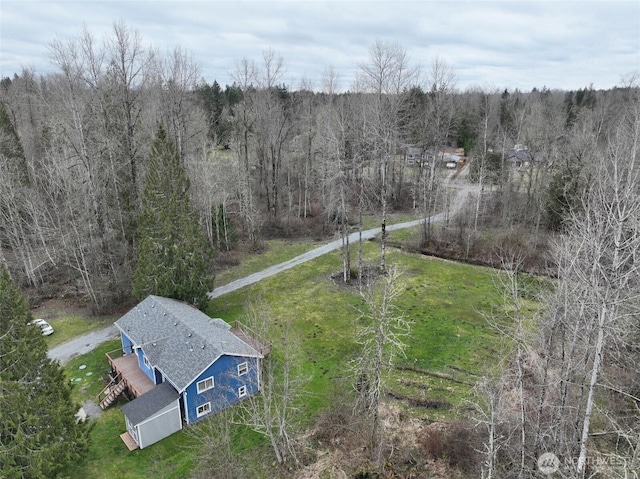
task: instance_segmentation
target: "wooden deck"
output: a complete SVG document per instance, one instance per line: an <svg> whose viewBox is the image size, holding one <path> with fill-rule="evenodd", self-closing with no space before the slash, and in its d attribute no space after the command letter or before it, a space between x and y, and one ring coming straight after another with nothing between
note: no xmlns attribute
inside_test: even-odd
<svg viewBox="0 0 640 479"><path fill-rule="evenodd" d="M248 327L238 321L234 321L231 330L233 334L259 352L263 357L271 353L272 344L261 337Z"/></svg>
<svg viewBox="0 0 640 479"><path fill-rule="evenodd" d="M136 354L130 354L116 358L108 357L112 366L121 376L126 383L129 390L136 397L138 397L155 387L155 385L142 370L138 367L138 360Z"/></svg>

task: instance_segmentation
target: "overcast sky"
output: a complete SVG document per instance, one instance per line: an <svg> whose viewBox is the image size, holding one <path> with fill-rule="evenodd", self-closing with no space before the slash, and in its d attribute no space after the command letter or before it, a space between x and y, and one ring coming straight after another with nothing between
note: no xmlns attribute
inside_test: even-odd
<svg viewBox="0 0 640 479"><path fill-rule="evenodd" d="M189 52L200 67L201 77L210 83L231 84L234 67L243 58L259 61L264 50L270 48L284 58L286 69L285 83L296 89L304 76L320 89L325 71L330 65L338 75L342 91L349 88L359 64L366 61L369 50L376 40L395 41L405 48L412 62L426 70L436 58L444 60L454 70L459 90L472 86L529 90L536 88L578 89L592 84L598 90L620 85L625 76L640 71L640 1L592 1L588 0L554 1L399 1L357 0L313 1L303 0L278 2L269 0L236 1L118 0L70 0L64 1L0 0L0 77L10 76L26 67L41 73L55 71L48 58L48 45L55 38L77 38L85 25L99 39L112 32L113 22L121 20L141 34L144 44L166 53L178 46Z"/></svg>

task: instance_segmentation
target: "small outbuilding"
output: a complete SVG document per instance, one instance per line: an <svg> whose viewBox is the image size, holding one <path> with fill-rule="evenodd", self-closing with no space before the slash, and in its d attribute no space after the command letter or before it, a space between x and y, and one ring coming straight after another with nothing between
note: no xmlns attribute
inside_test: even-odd
<svg viewBox="0 0 640 479"><path fill-rule="evenodd" d="M127 431L137 446L141 449L158 441L182 429L182 421L179 401L180 397L174 388L165 382L156 386L141 396L126 404L121 408L124 414Z"/></svg>

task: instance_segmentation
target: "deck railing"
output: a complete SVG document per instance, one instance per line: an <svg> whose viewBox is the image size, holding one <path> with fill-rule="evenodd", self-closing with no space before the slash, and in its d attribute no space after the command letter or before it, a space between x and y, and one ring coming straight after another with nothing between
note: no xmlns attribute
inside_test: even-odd
<svg viewBox="0 0 640 479"><path fill-rule="evenodd" d="M106 356L110 365L113 367L113 360L124 356L124 354L122 348L120 348L115 350L107 352Z"/></svg>
<svg viewBox="0 0 640 479"><path fill-rule="evenodd" d="M272 343L260 335L251 328L240 322L236 320L233 323L232 328L237 330L246 336L250 341L251 339L250 345L256 349L262 355L266 355L270 353L272 347Z"/></svg>
<svg viewBox="0 0 640 479"><path fill-rule="evenodd" d="M107 385L98 395L98 401L99 403L107 397L114 388L116 384L123 383L128 391L135 397L138 397L145 392L136 387L137 383L135 377L131 377L132 372L130 368L125 368L124 370L116 364L115 360L116 360L125 356L122 349L117 349L106 353L107 359L114 373L112 380ZM137 365L137 357L134 355L136 363Z"/></svg>

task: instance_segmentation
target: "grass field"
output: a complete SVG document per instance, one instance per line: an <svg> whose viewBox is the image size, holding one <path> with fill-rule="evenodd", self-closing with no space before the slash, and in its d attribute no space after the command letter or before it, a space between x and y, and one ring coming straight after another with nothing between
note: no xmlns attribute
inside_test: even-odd
<svg viewBox="0 0 640 479"><path fill-rule="evenodd" d="M414 413L431 420L446 419L456 414L456 410L468 393L470 386L420 372L433 371L462 378L467 383L496 361L501 340L487 324L481 313L500 303L500 298L494 288L493 270L448 262L391 250L386 263L396 265L402 272L403 291L397 304L412 322L412 332L407 341L406 356L398 362L408 370L396 371L389 380L390 389L395 395L413 400L412 407ZM305 400L301 412L310 424L315 415L329 404L328 394L335 382L348 376L348 363L358 351L353 339L354 320L359 317L363 303L355 288L334 283L329 277L340 270L341 260L338 252L334 252L243 289L217 298L210 303L208 314L230 321L244 319L247 303L251 301L268 306L275 330L290 320L301 345L304 372L310 379L306 386ZM93 444L87 459L66 475L70 478L156 477L181 478L194 464L193 437L185 431L178 433L145 450L129 453L118 435L125 431L124 419L118 408L113 406L96 421L92 432ZM68 376L76 385L74 395L79 403L94 398L103 385L99 377L106 374L107 365L104 353L119 346L116 340L106 344L92 353L72 360L65 366ZM229 275L239 277L280 261L283 256L293 254L283 242L261 259L251 259ZM244 447L268 453L268 446L263 439L245 433ZM375 265L378 261L379 249L375 243L367 243L365 248L367 260ZM297 254L309 247L301 244Z"/></svg>
<svg viewBox="0 0 640 479"><path fill-rule="evenodd" d="M265 242L265 249L262 253L249 256L242 261L240 265L221 271L216 275L215 282L216 287L249 275L293 258L320 245L321 244L295 242L282 240L269 240Z"/></svg>
<svg viewBox="0 0 640 479"><path fill-rule="evenodd" d="M87 321L84 317L77 315L70 315L61 317L55 320L48 320L54 328L54 334L45 338L49 348L52 348L91 331L102 328L116 320L115 316L109 320L95 320Z"/></svg>
<svg viewBox="0 0 640 479"><path fill-rule="evenodd" d="M400 360L401 365L447 373L465 371L472 374L481 374L484 367L494 362L500 342L481 314L498 305L500 298L495 289L491 270L392 251L388 257L388 264L395 264L403 273L404 291L397 304L412 322L412 334L407 340L406 357ZM270 306L272 316L282 322L291 320L301 341L307 362L306 366L311 373L309 409L312 414L325 404L326 397L321 394L329 387L331 380L345 374L347 362L357 352L353 339L353 322L358 316L363 303L356 291L333 283L328 278L340 269L340 259L337 252L260 282L253 286L215 299L208 310L208 314L229 320L242 319L247 301L263 301ZM367 256L371 262L377 262L378 246L369 242L366 246ZM450 399L456 404L459 399L459 393Z"/></svg>
<svg viewBox="0 0 640 479"><path fill-rule="evenodd" d="M54 329L54 333L50 336L46 336L45 340L49 348L52 348L69 341L74 338L103 327L114 322L119 316L89 316L88 308L83 308L66 301L59 299L51 299L43 302L31 311L34 318L43 318L49 322Z"/></svg>
<svg viewBox="0 0 640 479"><path fill-rule="evenodd" d="M242 260L241 264L221 271L216 274L215 283L216 287L265 269L269 267L286 261L326 243L324 242L300 242L277 239L264 241L265 250L258 254L253 254ZM387 220L388 225L416 220L416 215L406 214L390 214ZM380 215L368 215L363 218L363 230L380 227ZM418 228L394 231L388 236L398 240L410 237L416 237ZM357 230L352 228L352 233Z"/></svg>

